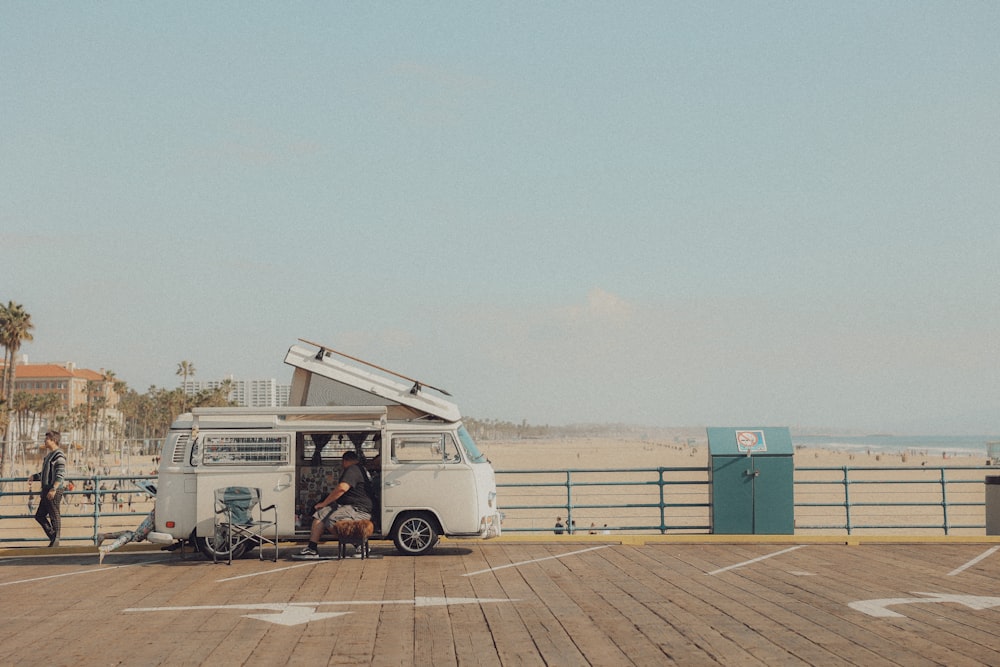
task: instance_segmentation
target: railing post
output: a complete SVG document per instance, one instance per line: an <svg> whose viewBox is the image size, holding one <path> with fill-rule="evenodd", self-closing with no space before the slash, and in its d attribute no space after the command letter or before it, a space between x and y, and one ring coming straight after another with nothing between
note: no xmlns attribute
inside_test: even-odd
<svg viewBox="0 0 1000 667"><path fill-rule="evenodd" d="M843 477L845 506L845 521L848 536L852 533L851 510L849 479L849 466L843 466Z"/></svg>
<svg viewBox="0 0 1000 667"><path fill-rule="evenodd" d="M949 534L948 508L947 497L947 489L945 469L942 467L940 470L941 498L941 502L943 510L943 520L944 524L943 526L945 535Z"/></svg>
<svg viewBox="0 0 1000 667"><path fill-rule="evenodd" d="M567 522L566 526L568 535L572 535L574 531L573 516L573 512L572 508L573 504L572 499L572 471L567 469L566 474L567 504L566 506L567 516Z"/></svg>
<svg viewBox="0 0 1000 667"><path fill-rule="evenodd" d="M659 501L660 523L660 534L666 534L665 509L665 480L664 478L665 468L660 467L658 471L659 475L659 480L658 484L659 488Z"/></svg>
<svg viewBox="0 0 1000 667"><path fill-rule="evenodd" d="M94 502L93 509L93 529L94 539L96 539L100 522L100 511L101 505L104 500L100 491L100 475L98 474L93 477L93 498Z"/></svg>

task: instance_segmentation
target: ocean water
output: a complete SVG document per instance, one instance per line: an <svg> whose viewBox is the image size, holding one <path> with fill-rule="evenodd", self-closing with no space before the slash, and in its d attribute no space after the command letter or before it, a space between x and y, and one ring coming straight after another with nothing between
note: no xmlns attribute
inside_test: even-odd
<svg viewBox="0 0 1000 667"><path fill-rule="evenodd" d="M858 436L830 435L796 435L792 433L793 445L860 453L905 453L935 455L949 454L956 455L989 456L992 449L994 458L1000 459L1000 435L988 436L927 436L921 435L911 436L878 434ZM988 449L988 443L993 443L992 447Z"/></svg>

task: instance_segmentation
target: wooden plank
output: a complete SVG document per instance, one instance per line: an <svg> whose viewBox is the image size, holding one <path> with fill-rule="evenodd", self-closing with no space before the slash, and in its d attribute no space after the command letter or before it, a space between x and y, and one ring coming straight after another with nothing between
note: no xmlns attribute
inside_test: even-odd
<svg viewBox="0 0 1000 667"><path fill-rule="evenodd" d="M537 653L544 664L585 665L589 663L554 615L551 609L521 573L521 567L498 570L494 574L507 598L516 598L518 602L515 607ZM526 559L525 549L519 547L509 548L501 546L508 563L520 562Z"/></svg>
<svg viewBox="0 0 1000 667"><path fill-rule="evenodd" d="M740 601L733 602L727 595L720 595L700 584L701 571L674 567L666 567L661 563L644 561L644 554L638 551L631 555L635 558L628 570L634 581L628 584L625 592L640 599L644 590L655 590L679 609L681 614L697 621L686 626L685 631L693 637L710 641L720 660L727 663L738 660L770 664L795 660L795 653L788 644L797 639L786 636L784 627ZM818 660L831 664L837 664L837 657L826 651L818 651L812 646L799 646L799 652L816 654ZM620 561L622 554L616 552L607 556L620 569L625 566ZM716 635L708 635L700 626L706 619Z"/></svg>
<svg viewBox="0 0 1000 667"><path fill-rule="evenodd" d="M887 623L872 623L873 619L852 611L846 604L851 601L865 598L858 592L865 581L861 575L852 576L845 574L841 580L836 578L820 581L813 577L801 577L796 580L791 591L782 589L770 574L780 570L760 564L744 571L730 571L708 579L714 590L727 592L736 589L785 606L797 606L796 611L802 618L830 628L856 643L880 654L883 659L908 664L979 664L975 661L966 663L962 655L952 655L951 649L925 637L925 632L905 629L897 626L890 629ZM825 592L840 588L844 597L829 597L814 594L814 583ZM810 610L794 604L794 600L811 599ZM884 593L873 597L893 597ZM765 578L767 582L754 584L754 580L760 582ZM885 581L886 572L878 580ZM865 567L858 563L858 569Z"/></svg>
<svg viewBox="0 0 1000 667"><path fill-rule="evenodd" d="M414 608L410 605L396 604L385 604L380 607L377 627L372 665L378 667L397 667L413 660L415 648ZM410 600L414 598L414 572L418 559L400 557L382 560L386 567L385 580L382 600Z"/></svg>
<svg viewBox="0 0 1000 667"><path fill-rule="evenodd" d="M597 617L587 613L558 584L555 579L545 571L549 568L563 569L564 561L548 560L542 562L529 564L518 568L537 597L548 609L566 637L589 662L599 664L628 664L629 660L620 647L610 640L603 625L608 620L603 614ZM547 550L537 557L545 558L552 554ZM574 560L585 557L585 554L570 557Z"/></svg>
<svg viewBox="0 0 1000 667"><path fill-rule="evenodd" d="M534 666L544 664L535 648L533 640L515 604L494 603L482 605L483 615L493 643L496 657L503 664ZM504 567L511 563L502 549L476 548L464 561L464 576L470 573L483 573L461 577L468 580L476 597L488 599L507 599L507 593L503 588L498 579L492 572L484 573L482 571L492 567Z"/></svg>
<svg viewBox="0 0 1000 667"><path fill-rule="evenodd" d="M684 585L685 590L725 608L742 607L754 613L771 615L775 621L786 626L775 638L782 643L805 650L799 639L805 637L836 657L830 660L844 659L853 664L868 664L880 661L892 662L892 658L879 652L883 642L851 624L838 624L830 617L817 613L799 598L774 596L765 590L752 589L734 593L734 589L738 588L739 575L712 575L706 574L719 568L721 561L717 559L702 560L702 550L684 550L672 553L693 567L689 582ZM740 552L729 564L743 562L754 555ZM915 656L912 664L930 664ZM770 605L759 604L758 600L769 601ZM655 549L649 555L660 556ZM791 611L790 615L783 613L783 609Z"/></svg>
<svg viewBox="0 0 1000 667"><path fill-rule="evenodd" d="M701 637L693 638L685 633L687 624L684 611L671 601L661 602L636 599L631 593L628 578L620 567L605 552L585 555L566 564L566 568L574 574L574 578L559 577L568 583L577 578L589 587L582 590L577 585L566 585L567 594L576 596L578 604L604 627L610 640L617 646L626 647L629 658L640 664L654 664L665 661L680 664L696 664L712 657L705 650Z"/></svg>
<svg viewBox="0 0 1000 667"><path fill-rule="evenodd" d="M711 576L707 572L784 549L787 545L743 544L616 546L581 552L588 547L554 540L535 543L473 543L417 558L393 556L377 561L326 562L305 566L242 559L230 567L198 559L158 561L159 553L116 553L118 564L146 563L137 567L98 568L92 552L0 560L0 601L5 603L5 622L0 625L0 664L30 664L75 665L93 662L153 665L220 663L263 664L437 664L529 665L658 664L971 665L1000 664L1000 645L995 640L1000 608L976 609L948 602L894 606L906 618L875 618L849 608L849 601L914 596L913 590L990 596L1000 583L1000 558L986 560L954 577L947 574L985 551L981 544L811 546ZM317 606L317 611L350 612L289 627L246 617L254 611L224 606L290 602L345 603ZM415 608L414 596L512 600ZM125 613L125 608L222 605L220 609ZM59 627L59 650L53 654L51 627Z"/></svg>
<svg viewBox="0 0 1000 667"><path fill-rule="evenodd" d="M414 610L414 656L428 664L457 664L452 628L450 622L448 607L442 605L421 607ZM441 556L431 556L423 558L417 557L416 563L414 592L416 596L427 597L445 597L440 574L437 570Z"/></svg>

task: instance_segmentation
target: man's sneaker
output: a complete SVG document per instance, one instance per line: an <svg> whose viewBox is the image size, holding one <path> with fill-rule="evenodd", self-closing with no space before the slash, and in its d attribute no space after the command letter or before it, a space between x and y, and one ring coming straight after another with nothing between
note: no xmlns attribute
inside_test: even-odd
<svg viewBox="0 0 1000 667"><path fill-rule="evenodd" d="M319 555L317 550L307 546L298 552L298 556L303 557L318 557Z"/></svg>

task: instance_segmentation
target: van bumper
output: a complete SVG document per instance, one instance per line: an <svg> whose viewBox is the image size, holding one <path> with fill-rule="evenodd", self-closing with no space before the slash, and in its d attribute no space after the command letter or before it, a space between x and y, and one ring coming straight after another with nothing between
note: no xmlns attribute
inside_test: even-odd
<svg viewBox="0 0 1000 667"><path fill-rule="evenodd" d="M176 540L173 536L167 533L155 532L155 531L149 533L146 538L150 542L157 544L173 544Z"/></svg>

